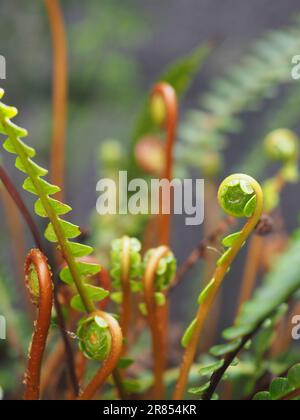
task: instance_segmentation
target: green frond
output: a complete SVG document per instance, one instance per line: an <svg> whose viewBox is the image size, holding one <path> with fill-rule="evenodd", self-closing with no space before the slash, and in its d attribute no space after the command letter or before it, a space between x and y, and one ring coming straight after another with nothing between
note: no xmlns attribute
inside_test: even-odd
<svg viewBox="0 0 300 420"><path fill-rule="evenodd" d="M85 284L85 279L96 274L100 271L100 266L87 263L76 262L76 258L88 256L93 250L92 248L75 242L71 242L70 239L76 239L81 233L79 227L61 218L61 216L65 215L71 211L71 207L51 197L53 195L60 191L59 187L49 184L43 177L47 175L48 171L37 164L32 160L36 154L35 150L24 143L21 138L26 137L28 134L26 130L18 126L11 121L17 114L17 110L0 102L0 132L6 137L3 146L5 150L17 156L16 157L15 167L27 175L23 185L23 189L38 197L34 207L36 214L41 217L49 219L49 223L46 229L45 234L46 239L51 242L57 244L64 257L68 267L62 270L61 278L69 284L75 284L83 301L87 311L93 311L93 305L91 302L97 298L103 298L103 290L98 289L97 294L93 289L93 299L89 299L91 295L90 286ZM0 100L3 96L4 92L1 88L0 93Z"/></svg>
<svg viewBox="0 0 300 420"><path fill-rule="evenodd" d="M282 84L291 83L293 80L291 76L291 58L300 48L300 27L299 19L292 26L282 30L270 32L261 39L243 59L240 64L229 69L227 76L214 82L209 92L202 97L201 108L189 112L182 128L183 143L179 149L178 157L184 163L199 168L199 157L203 151L219 151L223 149L226 143L228 135L241 131L242 125L239 114L257 109L264 99L275 96L277 87Z"/></svg>

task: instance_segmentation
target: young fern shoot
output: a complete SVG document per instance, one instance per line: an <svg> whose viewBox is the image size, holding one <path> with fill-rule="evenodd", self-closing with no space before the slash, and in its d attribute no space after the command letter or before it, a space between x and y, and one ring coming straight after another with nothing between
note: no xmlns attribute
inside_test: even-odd
<svg viewBox="0 0 300 420"><path fill-rule="evenodd" d="M287 183L293 183L297 181L299 177L298 163L299 155L299 139L296 134L289 130L285 129L278 129L268 134L264 141L265 151L269 158L273 161L279 162L281 166L277 173L271 178L266 181L263 186L264 198L264 213L271 214L277 208L280 203L280 194ZM247 256L238 307L238 312L243 303L250 299L254 288L261 259L262 249L265 241L261 235L254 235L251 239Z"/></svg>
<svg viewBox="0 0 300 420"><path fill-rule="evenodd" d="M103 362L102 366L92 380L87 386L79 398L81 400L91 400L101 388L107 379L114 371L121 356L123 349L123 337L121 329L117 321L111 315L101 311L96 311L80 322L77 334L79 338L79 345L81 350L87 358L102 362Z"/></svg>
<svg viewBox="0 0 300 420"><path fill-rule="evenodd" d="M166 132L165 149L165 167L163 173L163 178L169 181L171 181L173 177L174 153L177 131L178 109L178 105L176 93L173 87L167 83L161 82L154 87L151 97L151 108L153 119L158 127L164 127ZM171 219L170 214L164 214L163 209L165 203L162 203L160 211L161 211L159 227L159 245L164 245L168 246L170 241Z"/></svg>
<svg viewBox="0 0 300 420"><path fill-rule="evenodd" d="M112 294L112 299L121 305L121 318L120 323L123 335L125 339L128 339L129 328L131 319L132 303L132 289L135 290L136 288L141 289L141 284L139 280L142 273L141 244L137 239L125 236L125 237L113 241L111 255L112 264L111 275L116 293Z"/></svg>
<svg viewBox="0 0 300 420"><path fill-rule="evenodd" d="M174 256L168 247L161 246L156 249L149 250L145 257L145 267L143 283L144 285L144 294L145 310L150 329L152 340L152 345L154 361L154 384L153 395L154 399L162 399L164 396L164 384L163 377L166 366L166 342L167 330L165 329L166 307L167 302L164 293L174 278L176 270L176 262Z"/></svg>
<svg viewBox="0 0 300 420"><path fill-rule="evenodd" d="M224 211L231 216L240 218L245 217L249 219L241 231L231 235L223 240L223 245L228 248L219 260L212 280L200 295L198 300L199 304L199 308L196 317L187 330L181 342L185 348L179 375L174 395L174 400L179 400L183 398L186 388L191 367L195 358L198 345L206 322L218 293L226 275L242 247L259 222L263 209L263 193L259 184L252 177L242 174L236 174L230 176L223 181L219 189L218 196L219 202Z"/></svg>
<svg viewBox="0 0 300 420"><path fill-rule="evenodd" d="M38 249L34 249L27 256L25 264L25 274L26 284L30 294L32 302L38 307L38 318L35 325L33 336L29 352L28 364L24 382L25 388L24 400L38 400L40 393L40 385L41 367L51 320L51 315L53 299L53 293L52 276L45 256Z"/></svg>

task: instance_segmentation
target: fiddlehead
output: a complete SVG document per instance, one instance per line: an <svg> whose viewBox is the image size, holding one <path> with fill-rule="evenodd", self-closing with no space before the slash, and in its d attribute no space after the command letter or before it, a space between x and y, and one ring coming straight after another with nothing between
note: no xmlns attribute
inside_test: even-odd
<svg viewBox="0 0 300 420"><path fill-rule="evenodd" d="M174 153L176 137L178 113L178 106L176 93L172 86L163 82L156 85L152 91L151 100L151 108L153 119L157 126L162 127L166 130L165 151L165 167L163 173L163 178L171 181L173 177ZM170 240L170 214L161 214L160 221L160 245L168 245Z"/></svg>
<svg viewBox="0 0 300 420"><path fill-rule="evenodd" d="M132 291L140 291L142 286L140 280L142 273L141 244L137 239L126 237L112 241L111 262L112 260L111 276L113 285L116 291L116 294L112 294L112 298L115 298L121 305L121 319L120 323L124 337L127 339L130 322L131 306L131 295Z"/></svg>
<svg viewBox="0 0 300 420"><path fill-rule="evenodd" d="M198 343L203 331L204 326L223 281L231 265L246 241L258 223L263 210L263 194L260 185L252 178L246 175L240 174L235 174L225 179L219 188L218 197L220 205L227 214L234 217L245 217L249 219L241 231L231 235L223 240L223 245L228 249L217 262L217 266L212 280L200 295L198 300L199 304L199 308L196 317L187 330L183 338L182 343L185 348L179 377L174 394L174 399L180 399L183 397L188 380L189 373L196 354Z"/></svg>
<svg viewBox="0 0 300 420"><path fill-rule="evenodd" d="M166 300L163 292L170 286L171 282L174 278L176 270L176 262L174 256L166 245L158 248L148 251L145 257L145 267L143 283L144 285L144 298L146 313L152 337L152 345L154 361L154 381L153 398L158 399L163 398L164 390L163 376L166 363L166 336L167 332L164 327L165 325L165 313Z"/></svg>
<svg viewBox="0 0 300 420"><path fill-rule="evenodd" d="M287 129L279 129L270 133L265 139L265 150L268 157L273 161L280 162L282 166L276 175L265 182L263 187L265 199L265 211L269 213L277 207L280 201L280 193L287 183L294 183L298 181L299 177L298 161L299 159L299 138L295 133Z"/></svg>
<svg viewBox="0 0 300 420"><path fill-rule="evenodd" d="M38 318L36 323L29 354L27 370L25 376L25 400L39 400L41 366L51 320L52 302L52 286L51 273L46 258L38 249L34 249L28 254L25 264L25 276L26 282L32 301L38 308Z"/></svg>
<svg viewBox="0 0 300 420"><path fill-rule="evenodd" d="M122 353L123 343L123 335L118 323L112 316L104 312L97 311L81 322L77 333L79 338L80 347L86 356L97 361L103 361L101 368L85 389L79 398L81 400L90 400L102 386L115 369Z"/></svg>

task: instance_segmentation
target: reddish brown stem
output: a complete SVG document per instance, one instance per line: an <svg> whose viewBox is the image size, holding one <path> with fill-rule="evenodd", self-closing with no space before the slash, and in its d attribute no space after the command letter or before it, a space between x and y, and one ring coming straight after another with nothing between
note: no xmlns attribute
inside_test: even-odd
<svg viewBox="0 0 300 420"><path fill-rule="evenodd" d="M130 276L130 238L124 236L123 241L122 264L122 289L123 295L122 306L121 321L120 323L124 338L128 339L129 326L130 322L131 308L131 299Z"/></svg>
<svg viewBox="0 0 300 420"><path fill-rule="evenodd" d="M166 134L165 152L166 158L165 170L163 177L168 180L171 181L173 177L174 151L177 131L178 111L177 95L173 87L167 83L161 82L155 86L152 92L152 97L161 96L164 102L166 110L165 126ZM163 202L166 197L162 197L159 236L159 244L168 246L170 241L171 215L169 214L163 214Z"/></svg>
<svg viewBox="0 0 300 420"><path fill-rule="evenodd" d="M37 274L39 285L38 319L37 319L31 344L25 380L25 391L24 400L38 400L40 393L40 385L41 367L51 320L52 301L53 299L51 275L46 257L38 249L34 249L27 256L25 264L25 272L26 280L29 275L31 265L34 265Z"/></svg>
<svg viewBox="0 0 300 420"><path fill-rule="evenodd" d="M53 49L53 133L51 159L51 172L52 182L63 189L64 185L65 155L66 128L67 110L68 85L67 54L67 45L64 22L59 0L45 0L45 4L48 15L51 30ZM59 199L63 201L63 193L59 192Z"/></svg>
<svg viewBox="0 0 300 420"><path fill-rule="evenodd" d="M36 246L43 252L44 252L43 244L40 235L39 231L34 221L23 200L13 183L10 179L4 168L0 165L0 178L7 191L17 207L25 220L28 226L35 241Z"/></svg>
<svg viewBox="0 0 300 420"><path fill-rule="evenodd" d="M160 246L155 252L149 261L145 270L144 279L144 298L147 310L147 316L152 338L152 344L154 363L154 380L153 399L162 399L164 395L164 388L163 377L166 364L166 353L164 350L166 347L166 341L165 337L168 331L164 329L165 325L164 320L160 318L160 315L166 315L163 313L165 308L158 308L155 299L155 287L154 283L157 269L160 260L169 253L169 248L165 246Z"/></svg>
<svg viewBox="0 0 300 420"><path fill-rule="evenodd" d="M111 351L107 359L103 363L99 371L92 380L87 386L79 398L79 400L88 400L92 399L95 395L101 388L104 384L107 379L114 371L121 356L123 347L123 337L121 329L118 323L111 315L101 311L97 311L94 315L98 315L104 319L108 323L110 331L112 338Z"/></svg>

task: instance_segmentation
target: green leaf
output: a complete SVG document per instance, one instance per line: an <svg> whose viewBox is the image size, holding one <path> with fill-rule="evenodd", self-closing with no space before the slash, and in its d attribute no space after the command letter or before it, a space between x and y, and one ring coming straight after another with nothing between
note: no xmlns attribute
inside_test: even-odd
<svg viewBox="0 0 300 420"><path fill-rule="evenodd" d="M68 241L68 245L73 256L77 258L79 258L87 256L93 253L93 251L94 251L92 247L82 244Z"/></svg>
<svg viewBox="0 0 300 420"><path fill-rule="evenodd" d="M51 198L49 198L48 202L51 206L55 213L60 216L69 213L72 209L71 207L56 200ZM43 218L47 218L49 216L48 215L40 199L38 199L35 204L35 210L36 214Z"/></svg>
<svg viewBox="0 0 300 420"><path fill-rule="evenodd" d="M118 368L121 369L126 369L130 367L134 362L134 360L130 358L124 357L123 357L119 360L118 364Z"/></svg>
<svg viewBox="0 0 300 420"><path fill-rule="evenodd" d="M189 394L200 396L206 391L207 391L210 386L210 382L207 383L199 387L191 388L188 391Z"/></svg>
<svg viewBox="0 0 300 420"><path fill-rule="evenodd" d="M120 305L121 303L122 305L123 299L123 293L121 292L115 292L111 293L110 297L112 301Z"/></svg>
<svg viewBox="0 0 300 420"><path fill-rule="evenodd" d="M30 167L33 172L34 170L34 172L37 177L40 176L42 177L48 174L48 170L45 169L38 165L30 159L29 160L28 158L27 163ZM19 156L16 158L15 167L18 169L22 172L26 174L27 174L27 171L23 163L22 159Z"/></svg>
<svg viewBox="0 0 300 420"><path fill-rule="evenodd" d="M291 392L294 388L290 385L288 380L285 378L278 378L274 380L273 380L270 387L270 393L272 400L276 400L280 399Z"/></svg>
<svg viewBox="0 0 300 420"><path fill-rule="evenodd" d="M297 364L289 370L288 375L288 380L291 386L295 388L296 389L300 388L300 364Z"/></svg>
<svg viewBox="0 0 300 420"><path fill-rule="evenodd" d="M215 346L210 350L210 352L213 356L218 357L224 356L237 350L241 343L241 340L236 340L229 343L221 345Z"/></svg>
<svg viewBox="0 0 300 420"><path fill-rule="evenodd" d="M195 319L194 319L189 326L185 332L182 338L181 343L182 347L186 348L188 345L193 335L197 320Z"/></svg>
<svg viewBox="0 0 300 420"><path fill-rule="evenodd" d="M24 143L20 140L18 140L19 143L26 155L31 158L35 157L36 153L35 150ZM17 154L17 152L15 148L13 143L10 138L7 138L5 142L3 144L3 148L9 153L13 154Z"/></svg>
<svg viewBox="0 0 300 420"><path fill-rule="evenodd" d="M225 237L222 241L222 245L227 248L229 248L233 246L236 241L239 237L241 233L242 232L237 232Z"/></svg>
<svg viewBox="0 0 300 420"><path fill-rule="evenodd" d="M67 239L73 239L77 237L81 234L79 227L69 222L60 219L59 222L64 234ZM48 241L51 242L55 243L59 242L57 237L54 229L52 223L50 223L47 228L45 232L45 236Z"/></svg>
<svg viewBox="0 0 300 420"><path fill-rule="evenodd" d="M166 297L163 293L157 292L155 294L155 300L157 305L160 306L164 306L166 303Z"/></svg>
<svg viewBox="0 0 300 420"><path fill-rule="evenodd" d="M99 302L103 300L109 296L109 292L108 291L101 288L86 284L85 287L88 297L94 302ZM86 312L86 310L85 306L82 301L81 296L77 295L72 298L71 302L71 306L72 308L81 312Z"/></svg>
<svg viewBox="0 0 300 420"><path fill-rule="evenodd" d="M51 184L44 180L40 178L37 179L37 180L43 192L47 195L53 195L61 191L61 189L57 186ZM23 185L23 189L35 195L39 195L31 179L27 178L24 182Z"/></svg>
<svg viewBox="0 0 300 420"><path fill-rule="evenodd" d="M219 259L217 262L217 266L220 266L224 264L228 258L231 253L232 249L233 248L229 248Z"/></svg>
<svg viewBox="0 0 300 420"><path fill-rule="evenodd" d="M212 364L201 367L198 372L200 376L210 376L217 371L223 367L225 362L224 360L221 360Z"/></svg>
<svg viewBox="0 0 300 420"><path fill-rule="evenodd" d="M84 277L89 277L97 274L100 272L101 268L98 264L94 264L82 262L76 262L76 267L79 274ZM69 267L66 267L61 271L60 276L61 280L68 284L72 285L74 282L73 278L70 271Z"/></svg>
<svg viewBox="0 0 300 420"><path fill-rule="evenodd" d="M243 337L247 335L252 331L253 327L250 325L245 325L241 326L236 326L229 328L224 331L222 335L224 339L230 341L235 340L241 337Z"/></svg>
<svg viewBox="0 0 300 420"><path fill-rule="evenodd" d="M209 296L211 290L212 290L215 283L215 279L212 279L208 285L206 287L200 294L198 298L198 304L200 305L204 303Z"/></svg>
<svg viewBox="0 0 300 420"><path fill-rule="evenodd" d="M244 210L244 216L248 218L250 218L253 214L255 210L257 203L257 199L255 194L248 202L245 207Z"/></svg>
<svg viewBox="0 0 300 420"><path fill-rule="evenodd" d="M257 394L256 394L254 398L255 401L270 401L272 400L271 396L269 392L261 392Z"/></svg>

